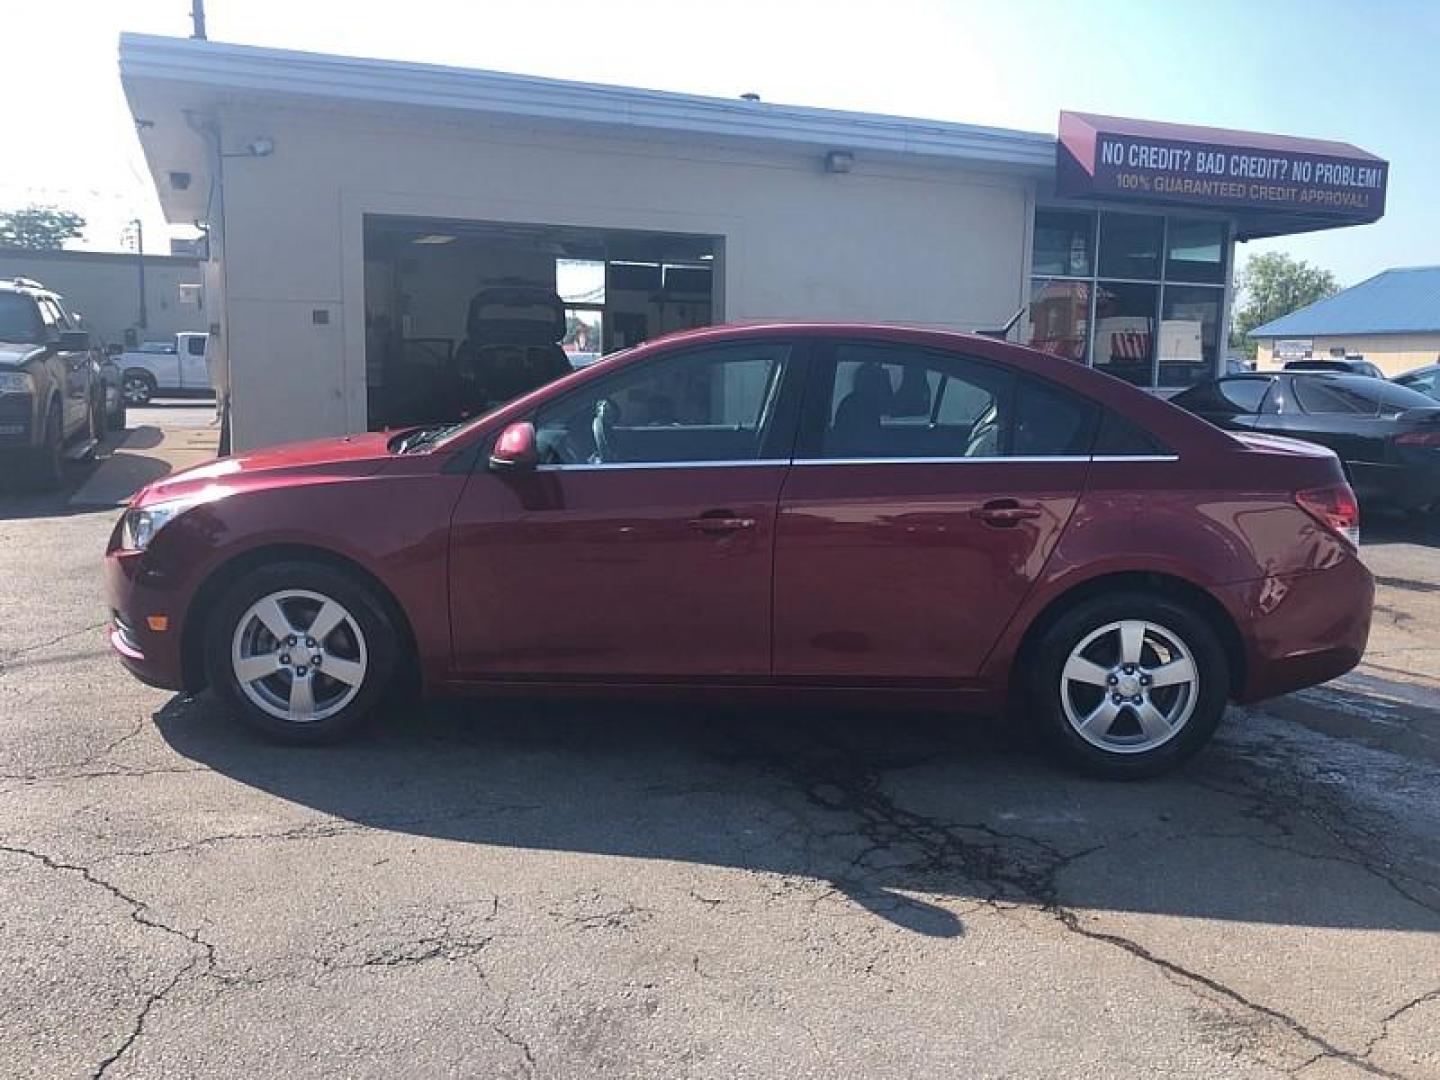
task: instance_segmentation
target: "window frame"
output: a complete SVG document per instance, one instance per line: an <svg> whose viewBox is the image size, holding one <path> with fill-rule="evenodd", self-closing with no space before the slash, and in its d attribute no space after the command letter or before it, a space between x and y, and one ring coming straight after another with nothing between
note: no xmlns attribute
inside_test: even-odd
<svg viewBox="0 0 1440 1080"><path fill-rule="evenodd" d="M1219 404L1234 407L1245 415L1254 416L1267 415L1266 406L1270 399L1275 386L1279 380L1274 377L1261 374L1246 375L1223 376L1215 381L1215 391ZM1236 402L1225 395L1223 388L1228 384L1263 384L1264 388L1253 410L1239 410Z"/></svg>
<svg viewBox="0 0 1440 1080"><path fill-rule="evenodd" d="M640 470L788 465L793 457L801 396L807 381L812 344L807 338L776 336L734 341L678 345L622 365L541 403L519 419L534 424L538 431L540 414L564 407L566 402L579 398L605 395L605 385L624 379L643 377L643 373L655 366L700 353L729 351L744 348L776 348L789 349L781 361L781 372L771 400L763 406L769 413L762 419L757 455L753 458L723 459L694 459L647 462L542 462L535 467L540 472Z"/></svg>

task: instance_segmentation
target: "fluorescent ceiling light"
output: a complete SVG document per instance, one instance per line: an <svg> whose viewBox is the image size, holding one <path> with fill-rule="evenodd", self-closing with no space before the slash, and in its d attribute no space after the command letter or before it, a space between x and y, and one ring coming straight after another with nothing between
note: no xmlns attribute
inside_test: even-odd
<svg viewBox="0 0 1440 1080"><path fill-rule="evenodd" d="M708 253L704 253L699 256L700 260L705 261L713 261L715 257L714 254Z"/></svg>
<svg viewBox="0 0 1440 1080"><path fill-rule="evenodd" d="M442 234L430 234L414 238L411 242L415 244L422 244L431 245L446 244L454 241L458 238L454 235Z"/></svg>

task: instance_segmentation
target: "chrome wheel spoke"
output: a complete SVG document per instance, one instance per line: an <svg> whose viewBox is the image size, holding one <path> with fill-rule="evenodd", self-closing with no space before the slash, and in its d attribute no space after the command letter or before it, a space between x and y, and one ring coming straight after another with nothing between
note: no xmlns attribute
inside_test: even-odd
<svg viewBox="0 0 1440 1080"><path fill-rule="evenodd" d="M252 610L254 615L276 639L283 642L287 636L297 633L275 597L270 595L257 603Z"/></svg>
<svg viewBox="0 0 1440 1080"><path fill-rule="evenodd" d="M328 655L325 658L322 670L324 674L350 686L358 687L363 681L365 670L365 665L359 662Z"/></svg>
<svg viewBox="0 0 1440 1080"><path fill-rule="evenodd" d="M1150 677L1152 689L1191 683L1196 679L1195 665L1189 658L1181 657L1147 671Z"/></svg>
<svg viewBox="0 0 1440 1080"><path fill-rule="evenodd" d="M1119 714L1121 706L1115 703L1108 697L1093 710L1085 716L1080 726L1084 732L1097 737L1104 737L1110 730Z"/></svg>
<svg viewBox="0 0 1440 1080"><path fill-rule="evenodd" d="M1171 732L1171 727L1165 715L1150 701L1146 700L1133 708L1142 732L1147 740L1158 741L1167 737Z"/></svg>
<svg viewBox="0 0 1440 1080"><path fill-rule="evenodd" d="M307 635L322 644L331 633L342 623L346 621L348 617L344 608L336 602L327 600L317 613L309 628L305 631Z"/></svg>
<svg viewBox="0 0 1440 1080"><path fill-rule="evenodd" d="M243 684L251 683L275 674L281 670L278 653L273 652L240 658L234 664L234 671L237 681Z"/></svg>
<svg viewBox="0 0 1440 1080"><path fill-rule="evenodd" d="M289 720L302 722L312 719L316 711L313 693L313 683L310 678L297 676L292 679L289 696Z"/></svg>
<svg viewBox="0 0 1440 1080"><path fill-rule="evenodd" d="M1119 627L1121 645L1120 652L1121 662L1127 664L1139 664L1141 660L1146 628L1145 622L1131 620L1122 622Z"/></svg>
<svg viewBox="0 0 1440 1080"><path fill-rule="evenodd" d="M1109 670L1104 667L1078 655L1072 655L1066 664L1063 674L1065 679L1095 686L1106 686L1109 678Z"/></svg>

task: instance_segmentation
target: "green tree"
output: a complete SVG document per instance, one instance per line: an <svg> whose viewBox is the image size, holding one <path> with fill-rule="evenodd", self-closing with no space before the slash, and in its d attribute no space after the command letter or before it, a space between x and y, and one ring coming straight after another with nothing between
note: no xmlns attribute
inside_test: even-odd
<svg viewBox="0 0 1440 1080"><path fill-rule="evenodd" d="M1255 328L1336 293L1340 288L1332 273L1280 252L1272 252L1249 257L1236 281L1236 293L1241 302L1233 315L1230 344L1232 349L1242 352L1252 360L1256 354L1256 342L1248 338L1248 333Z"/></svg>
<svg viewBox="0 0 1440 1080"><path fill-rule="evenodd" d="M0 245L31 250L58 250L66 240L80 238L87 223L83 217L75 213L49 206L32 205L21 209L0 212Z"/></svg>

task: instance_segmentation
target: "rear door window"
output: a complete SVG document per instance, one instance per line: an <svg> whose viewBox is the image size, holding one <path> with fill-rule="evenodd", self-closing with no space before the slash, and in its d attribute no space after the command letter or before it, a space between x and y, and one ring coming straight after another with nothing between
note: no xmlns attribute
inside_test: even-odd
<svg viewBox="0 0 1440 1080"><path fill-rule="evenodd" d="M1016 375L984 361L904 344L846 342L833 345L831 360L816 377L816 388L823 396L823 413L810 416L801 456L837 459L943 459L1060 456L1089 456L1101 410L1084 398L1039 379Z"/></svg>
<svg viewBox="0 0 1440 1080"><path fill-rule="evenodd" d="M1314 378L1296 378L1294 382L1294 395L1301 408L1307 413L1314 415L1378 415L1378 403L1373 399L1333 381Z"/></svg>

